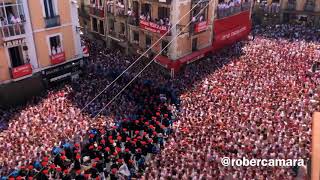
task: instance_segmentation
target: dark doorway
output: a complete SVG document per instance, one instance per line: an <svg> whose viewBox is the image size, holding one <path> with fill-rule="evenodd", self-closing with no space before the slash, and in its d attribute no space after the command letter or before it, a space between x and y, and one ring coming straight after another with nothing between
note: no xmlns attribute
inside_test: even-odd
<svg viewBox="0 0 320 180"><path fill-rule="evenodd" d="M192 41L192 51L197 51L197 45L198 47L197 42L197 38L194 38Z"/></svg>
<svg viewBox="0 0 320 180"><path fill-rule="evenodd" d="M21 46L15 46L17 47L13 47L8 49L11 61L12 66L13 68L16 67L20 66L24 64L22 52L22 50Z"/></svg>

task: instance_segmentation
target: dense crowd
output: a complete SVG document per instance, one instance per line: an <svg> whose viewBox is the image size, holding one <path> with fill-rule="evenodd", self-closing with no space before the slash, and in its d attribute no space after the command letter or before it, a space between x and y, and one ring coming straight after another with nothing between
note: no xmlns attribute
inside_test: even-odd
<svg viewBox="0 0 320 180"><path fill-rule="evenodd" d="M296 159L303 158L306 162L310 159L311 141L311 120L312 112L320 110L319 86L320 82L319 75L311 67L320 56L316 52L320 49L319 32L314 29L307 29L301 26L278 25L270 27L256 27L256 38L252 41L238 43L231 47L213 55L212 58L188 65L176 79L168 79L158 65L154 64L144 73L109 107L104 110L97 118L93 118L123 86L146 63L144 59L114 85L81 112L81 108L102 90L130 64L134 61L136 57L126 57L120 52L105 49L93 43L90 46L92 56L87 62L85 74L79 80L54 89L23 107L0 112L2 124L9 123L0 134L0 151L1 175L19 178L32 177L47 179L123 179L135 177L142 179L289 179L306 176L305 167L300 167L299 171L293 168L265 167L223 167L220 162L221 157L240 158L275 158Z"/></svg>

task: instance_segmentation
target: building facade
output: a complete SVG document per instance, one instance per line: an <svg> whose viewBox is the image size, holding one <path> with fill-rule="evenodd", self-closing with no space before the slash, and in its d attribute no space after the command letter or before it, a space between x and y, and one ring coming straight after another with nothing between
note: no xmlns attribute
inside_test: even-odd
<svg viewBox="0 0 320 180"><path fill-rule="evenodd" d="M6 96L5 91L1 91L3 87L12 84L17 84L22 83L28 79L36 77L40 80L47 84L76 75L81 64L83 55L80 37L80 27L78 17L77 1L68 0L4 0L0 0L0 92L1 96Z"/></svg>
<svg viewBox="0 0 320 180"><path fill-rule="evenodd" d="M144 56L151 57L160 54L156 62L170 69L179 61L189 62L200 58L204 55L196 56L195 54L209 48L211 48L216 35L214 31L214 21L220 19L224 19L240 13L244 11L251 11L252 1L248 0L239 1L209 0L151 0L90 0L90 7L91 24L90 31L96 34L97 38L104 39L107 47L117 47L126 53L131 53L144 54L145 51L151 48ZM175 35L179 37L174 39Z"/></svg>
<svg viewBox="0 0 320 180"><path fill-rule="evenodd" d="M256 1L255 5L254 12L262 23L294 23L303 24L311 26L320 27L320 0L271 0L263 1L259 0L261 1Z"/></svg>
<svg viewBox="0 0 320 180"><path fill-rule="evenodd" d="M295 22L304 24L317 27L320 27L320 0L282 0L281 3L281 10L282 8L281 15L281 21L286 23L289 22Z"/></svg>

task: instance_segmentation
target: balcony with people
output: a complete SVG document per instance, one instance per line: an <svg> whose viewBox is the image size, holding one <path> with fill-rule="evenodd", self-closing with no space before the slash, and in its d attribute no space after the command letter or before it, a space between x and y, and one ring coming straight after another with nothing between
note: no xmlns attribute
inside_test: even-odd
<svg viewBox="0 0 320 180"><path fill-rule="evenodd" d="M228 17L239 13L243 11L247 11L251 9L251 0L243 0L245 1L237 0L231 0L227 2L228 1L223 0L219 0L219 2L217 6L217 17L218 19Z"/></svg>
<svg viewBox="0 0 320 180"><path fill-rule="evenodd" d="M98 17L103 18L105 16L104 1L105 0L91 0L90 7L90 14Z"/></svg>
<svg viewBox="0 0 320 180"><path fill-rule="evenodd" d="M273 0L272 3L268 4L269 3L261 3L259 8L263 11L264 14L271 15L276 15L280 13L280 1L278 0Z"/></svg>
<svg viewBox="0 0 320 180"><path fill-rule="evenodd" d="M126 16L127 14L125 11L125 5L123 1L124 0L118 0L118 3L117 1L115 8L117 17L118 16Z"/></svg>
<svg viewBox="0 0 320 180"><path fill-rule="evenodd" d="M128 9L127 16L128 14L128 20L129 24L135 26L139 26L139 2L135 1L133 1L132 6L129 8Z"/></svg>
<svg viewBox="0 0 320 180"><path fill-rule="evenodd" d="M16 3L8 3L0 2L0 37L5 39L6 38L10 38L15 36L24 35L25 33L24 23L26 22L22 4L20 1L16 1Z"/></svg>
<svg viewBox="0 0 320 180"><path fill-rule="evenodd" d="M114 14L114 4L113 0L107 0L106 4L107 12L107 13L112 14Z"/></svg>
<svg viewBox="0 0 320 180"><path fill-rule="evenodd" d="M192 12L191 17L192 15L191 22L190 27L191 27L190 31L192 34L195 33L199 33L207 30L208 25L207 21L208 15L208 8L207 6L208 2L202 2L204 3L200 3L197 7L196 6Z"/></svg>
<svg viewBox="0 0 320 180"><path fill-rule="evenodd" d="M169 18L170 16L170 10L169 8L159 7L158 13L159 11L158 18L151 19L151 5L149 4L144 4L142 7L142 12L139 18L139 24L140 28L156 33L162 34L162 35L166 34L167 36L171 35L169 31L168 33L166 32L171 29L171 23Z"/></svg>
<svg viewBox="0 0 320 180"><path fill-rule="evenodd" d="M50 57L51 63L52 65L59 64L65 61L66 60L65 53L62 46L61 45L61 37L58 35L49 38L50 44L51 53Z"/></svg>
<svg viewBox="0 0 320 180"><path fill-rule="evenodd" d="M10 60L10 70L12 79L16 79L24 77L32 74L32 66L30 62L28 51L28 47L26 44L22 44L22 45L8 47L8 56Z"/></svg>
<svg viewBox="0 0 320 180"><path fill-rule="evenodd" d="M296 0L288 0L287 9L288 10L296 10L296 6L297 4Z"/></svg>

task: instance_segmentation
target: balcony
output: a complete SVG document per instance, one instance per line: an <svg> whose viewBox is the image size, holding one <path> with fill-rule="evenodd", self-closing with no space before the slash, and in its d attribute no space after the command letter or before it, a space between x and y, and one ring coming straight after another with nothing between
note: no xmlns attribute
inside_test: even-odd
<svg viewBox="0 0 320 180"><path fill-rule="evenodd" d="M119 7L121 6L117 6L116 9L116 15L119 16L123 16L121 17L127 16L126 12L125 11L125 7L123 6Z"/></svg>
<svg viewBox="0 0 320 180"><path fill-rule="evenodd" d="M50 28L58 26L60 26L60 17L58 14L57 16L51 17L47 17L43 20L45 20L45 26L46 28Z"/></svg>
<svg viewBox="0 0 320 180"><path fill-rule="evenodd" d="M251 1L247 1L249 2L243 2L241 5L242 11L245 11L250 10L251 6Z"/></svg>
<svg viewBox="0 0 320 180"><path fill-rule="evenodd" d="M171 33L170 32L166 34L166 33L170 28L169 26L164 25L160 25L156 23L149 21L141 19L140 18L139 25L141 29L143 29L156 33L163 35L165 34L168 36L170 36Z"/></svg>
<svg viewBox="0 0 320 180"><path fill-rule="evenodd" d="M65 61L66 60L65 56L65 52L61 52L50 56L51 64L54 65L59 64Z"/></svg>
<svg viewBox="0 0 320 180"><path fill-rule="evenodd" d="M219 6L218 7L217 13L218 19L234 15L241 12L242 11L246 11L244 10L251 7L247 7L247 5L242 6L244 5L237 4L237 5L231 7L225 8L223 8Z"/></svg>
<svg viewBox="0 0 320 180"><path fill-rule="evenodd" d="M18 23L14 24L2 25L0 24L1 37L5 39L8 38L21 35L24 35L25 33L24 23Z"/></svg>
<svg viewBox="0 0 320 180"><path fill-rule="evenodd" d="M107 13L112 14L114 14L114 5L113 1L107 1Z"/></svg>
<svg viewBox="0 0 320 180"><path fill-rule="evenodd" d="M296 2L294 1L288 1L287 10L296 10Z"/></svg>
<svg viewBox="0 0 320 180"><path fill-rule="evenodd" d="M101 18L104 18L105 14L104 9L103 7L92 7L91 5L90 10L90 14Z"/></svg>
<svg viewBox="0 0 320 180"><path fill-rule="evenodd" d="M11 75L13 79L15 79L29 75L33 74L32 73L32 68L31 64L28 63L14 68L11 68Z"/></svg>
<svg viewBox="0 0 320 180"><path fill-rule="evenodd" d="M315 4L313 0L307 0L307 2L305 4L304 10L306 11L313 12L315 9Z"/></svg>

